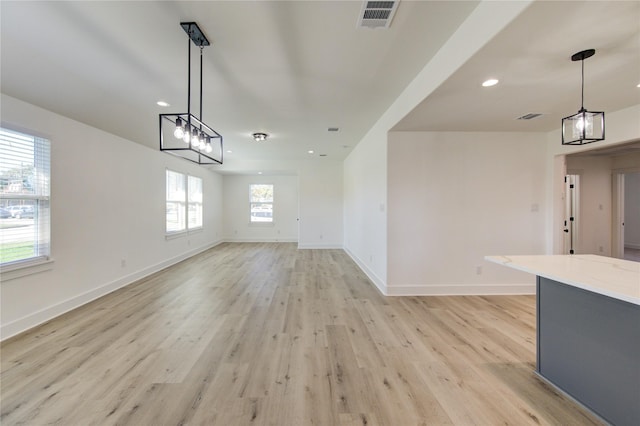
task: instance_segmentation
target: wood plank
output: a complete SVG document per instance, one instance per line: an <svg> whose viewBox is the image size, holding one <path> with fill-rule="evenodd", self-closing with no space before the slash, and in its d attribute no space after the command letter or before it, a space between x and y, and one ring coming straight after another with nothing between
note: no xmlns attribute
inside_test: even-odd
<svg viewBox="0 0 640 426"><path fill-rule="evenodd" d="M565 424L598 425L599 421L535 376L535 299L530 296L444 297L383 297L343 250L299 250L293 243L225 243L86 305L1 344L1 424L155 425L160 424L217 425L464 425L511 424L524 425Z"/></svg>

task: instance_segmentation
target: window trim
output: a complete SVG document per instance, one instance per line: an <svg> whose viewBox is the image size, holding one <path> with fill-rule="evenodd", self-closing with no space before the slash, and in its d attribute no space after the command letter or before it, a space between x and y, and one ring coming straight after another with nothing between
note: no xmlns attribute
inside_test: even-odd
<svg viewBox="0 0 640 426"><path fill-rule="evenodd" d="M21 260L5 263L0 269L0 282L4 282L39 273L48 271L53 269L54 260L49 256L41 256L36 258L32 258L25 260Z"/></svg>

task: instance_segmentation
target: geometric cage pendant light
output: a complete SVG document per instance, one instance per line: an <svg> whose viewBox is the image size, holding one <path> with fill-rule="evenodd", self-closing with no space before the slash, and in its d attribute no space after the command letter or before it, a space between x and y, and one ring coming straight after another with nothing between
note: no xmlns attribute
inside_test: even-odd
<svg viewBox="0 0 640 426"><path fill-rule="evenodd" d="M187 113L181 113L159 114L160 138L160 150L201 165L223 164L223 140L222 136L202 121L202 90L203 48L211 44L195 22L182 22L180 25L189 37L188 46L188 64ZM200 106L199 117L194 116L191 112L191 42L200 48Z"/></svg>
<svg viewBox="0 0 640 426"><path fill-rule="evenodd" d="M584 107L584 60L594 55L595 49L588 49L571 55L571 61L581 61L582 67L582 81L581 86L582 90L581 95L582 100L580 110L575 114L562 119L562 145L581 145L603 140L605 139L605 112L595 112L587 111Z"/></svg>

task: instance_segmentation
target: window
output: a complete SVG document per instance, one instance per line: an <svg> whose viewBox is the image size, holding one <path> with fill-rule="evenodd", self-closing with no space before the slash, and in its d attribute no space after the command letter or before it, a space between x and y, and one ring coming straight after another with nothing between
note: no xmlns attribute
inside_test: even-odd
<svg viewBox="0 0 640 426"><path fill-rule="evenodd" d="M187 175L169 170L166 170L166 233L170 234L202 228L203 224L203 189L202 179L197 177Z"/></svg>
<svg viewBox="0 0 640 426"><path fill-rule="evenodd" d="M170 233L182 231L186 230L185 209L186 204L185 179L185 175L167 169L166 174L166 232Z"/></svg>
<svg viewBox="0 0 640 426"><path fill-rule="evenodd" d="M50 142L46 139L9 130L0 127L0 263L3 267L11 265L26 265L48 260L50 252Z"/></svg>
<svg viewBox="0 0 640 426"><path fill-rule="evenodd" d="M250 223L262 222L266 222L268 223L273 222L273 203L274 199L273 194L273 184L250 184Z"/></svg>
<svg viewBox="0 0 640 426"><path fill-rule="evenodd" d="M194 176L188 176L188 225L189 229L201 228L203 225L203 214L202 203L203 199L202 184L202 179Z"/></svg>

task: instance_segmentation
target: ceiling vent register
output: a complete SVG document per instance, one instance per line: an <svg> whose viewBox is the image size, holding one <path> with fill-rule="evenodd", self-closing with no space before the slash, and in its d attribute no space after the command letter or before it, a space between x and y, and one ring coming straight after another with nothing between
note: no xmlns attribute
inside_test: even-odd
<svg viewBox="0 0 640 426"><path fill-rule="evenodd" d="M359 17L357 26L363 28L389 28L398 6L399 0L397 1L365 1L360 14Z"/></svg>
<svg viewBox="0 0 640 426"><path fill-rule="evenodd" d="M541 116L543 114L539 113L530 113L526 114L517 118L517 120L531 120Z"/></svg>

